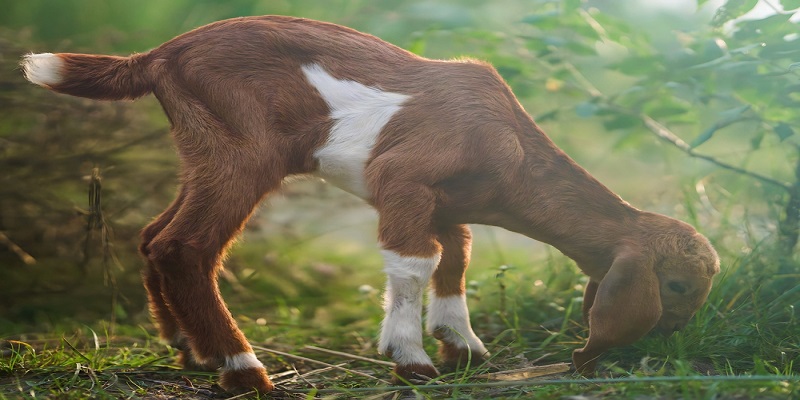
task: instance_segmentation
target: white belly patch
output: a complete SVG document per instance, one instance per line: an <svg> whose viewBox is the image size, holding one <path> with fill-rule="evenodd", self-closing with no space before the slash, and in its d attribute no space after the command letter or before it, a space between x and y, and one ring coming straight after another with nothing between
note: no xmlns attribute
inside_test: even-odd
<svg viewBox="0 0 800 400"><path fill-rule="evenodd" d="M364 174L365 165L380 133L393 116L400 110L402 105L410 96L381 90L377 88L366 86L352 80L339 80L333 77L318 64L301 66L307 80L315 87L330 109L330 117L334 122L329 134L327 142L313 154L320 165L315 174L340 188L364 199L371 197L366 185Z"/></svg>

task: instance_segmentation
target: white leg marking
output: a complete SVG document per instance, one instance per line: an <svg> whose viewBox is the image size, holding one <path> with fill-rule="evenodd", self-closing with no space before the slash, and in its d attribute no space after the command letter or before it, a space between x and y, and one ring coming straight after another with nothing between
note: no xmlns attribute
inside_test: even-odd
<svg viewBox="0 0 800 400"><path fill-rule="evenodd" d="M229 371L234 370L257 369L263 369L265 368L261 362L257 358L253 352L244 352L232 356L226 357L223 369Z"/></svg>
<svg viewBox="0 0 800 400"><path fill-rule="evenodd" d="M447 328L441 332L445 335L442 340L447 343L458 348L469 349L474 353L483 354L489 354L482 342L472 330L465 295L459 295L442 297L438 297L432 289L429 292L429 301L427 319L426 323L427 331L432 334L434 330L441 328Z"/></svg>
<svg viewBox="0 0 800 400"><path fill-rule="evenodd" d="M63 61L57 56L51 53L43 53L39 54L29 54L25 56L22 61L22 66L26 79L35 84L46 87L60 83L62 78L61 73L61 69L63 66Z"/></svg>
<svg viewBox="0 0 800 400"><path fill-rule="evenodd" d="M384 298L385 317L382 323L380 340L378 348L379 352L384 353L391 351L393 360L401 365L432 365L432 361L424 350L422 340L422 324L423 294L430 278L439 262L440 255L429 258L403 257L391 251L383 250L387 280L387 286Z"/></svg>
<svg viewBox="0 0 800 400"><path fill-rule="evenodd" d="M313 154L319 162L319 169L316 174L343 189L364 199L369 197L363 173L367 161L378 137L384 127L410 97L402 94L383 91L377 88L366 86L352 80L337 80L318 64L301 66L307 80L315 87L330 109L330 118L335 121L329 134L327 142Z"/></svg>

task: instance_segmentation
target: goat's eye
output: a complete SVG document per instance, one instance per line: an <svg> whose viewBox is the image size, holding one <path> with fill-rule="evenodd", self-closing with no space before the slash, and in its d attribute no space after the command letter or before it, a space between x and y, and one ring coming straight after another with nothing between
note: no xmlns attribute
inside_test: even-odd
<svg viewBox="0 0 800 400"><path fill-rule="evenodd" d="M674 282L669 282L668 285L669 289L676 293L683 294L685 293L687 289L685 285L681 283L673 281Z"/></svg>

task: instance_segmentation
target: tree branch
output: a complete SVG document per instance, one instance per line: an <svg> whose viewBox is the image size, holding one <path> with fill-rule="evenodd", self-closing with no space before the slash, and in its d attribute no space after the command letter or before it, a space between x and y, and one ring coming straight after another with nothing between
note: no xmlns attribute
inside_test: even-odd
<svg viewBox="0 0 800 400"><path fill-rule="evenodd" d="M717 166L740 174L745 175L765 183L777 186L791 193L792 188L791 185L763 175L721 161L713 157L695 152L693 148L670 130L652 118L645 114L638 114L639 117L650 131L663 140L674 145L674 146L693 157L705 160Z"/></svg>
<svg viewBox="0 0 800 400"><path fill-rule="evenodd" d="M12 241L2 232L0 232L0 243L6 246L10 250L14 253L27 265L32 265L36 263L35 257L33 257Z"/></svg>
<svg viewBox="0 0 800 400"><path fill-rule="evenodd" d="M666 127L651 117L645 114L632 111L615 105L611 99L599 90L582 74L578 70L572 63L564 62L565 67L575 79L579 85L578 87L588 94L592 98L603 102L608 106L619 112L634 116L642 120L648 130L649 130L661 139L673 145L690 156L707 161L721 168L729 170L752 178L765 183L779 187L792 194L792 185L746 169L729 164L711 156L695 152L691 146Z"/></svg>

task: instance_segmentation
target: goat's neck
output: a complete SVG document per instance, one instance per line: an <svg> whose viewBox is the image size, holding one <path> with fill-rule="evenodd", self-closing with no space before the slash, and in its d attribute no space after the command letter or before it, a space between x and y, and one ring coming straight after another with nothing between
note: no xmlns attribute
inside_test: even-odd
<svg viewBox="0 0 800 400"><path fill-rule="evenodd" d="M505 217L500 225L508 229L552 245L577 262L588 275L603 277L620 246L633 237L637 216L640 212L609 190L552 143L532 120L527 119L527 130L519 139L525 155L523 163L509 181L505 190L509 195L506 201Z"/></svg>

